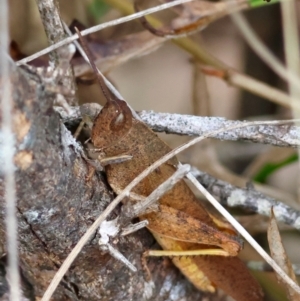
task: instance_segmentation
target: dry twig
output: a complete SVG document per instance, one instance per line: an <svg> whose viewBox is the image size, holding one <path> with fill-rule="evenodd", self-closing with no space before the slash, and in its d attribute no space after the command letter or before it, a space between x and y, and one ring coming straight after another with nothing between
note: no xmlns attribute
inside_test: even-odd
<svg viewBox="0 0 300 301"><path fill-rule="evenodd" d="M211 193L218 198L222 205L232 207L239 207L269 217L271 208L273 207L274 213L277 220L293 227L298 230L300 230L300 212L259 192L252 189L242 189L225 182L217 179L193 167L192 173L203 186Z"/></svg>
<svg viewBox="0 0 300 301"><path fill-rule="evenodd" d="M49 0L36 0L37 4L49 44L53 45L60 41L65 39L65 34L64 29L62 24L57 6L55 1ZM54 51L49 54L50 58L50 62L56 67L60 67L61 69L65 70L64 75L60 80L62 81L64 87L68 87L69 91L74 91L75 89L73 78L73 73L71 68L69 62L71 58L70 51L68 47L63 47Z"/></svg>
<svg viewBox="0 0 300 301"><path fill-rule="evenodd" d="M242 125L248 123L247 121L240 121L230 120L220 117L206 117L167 113L158 113L151 111L142 111L137 113L143 122L145 123L156 132L165 132L171 134L194 136L201 136L219 129L235 126L238 128L229 132L222 132L215 135L210 135L211 138L232 141L241 141L245 140L250 142L268 144L283 147L300 147L300 131L299 126L292 125L289 121L285 124L270 121L263 124L257 123L257 125L250 126L246 128L245 126L238 127L238 125ZM81 115L79 107L73 107L70 115L68 115L60 108L56 106L55 110L59 113L64 123L80 121ZM96 116L102 106L98 106L90 107L89 115Z"/></svg>
<svg viewBox="0 0 300 301"><path fill-rule="evenodd" d="M247 123L247 121L236 121L230 120L220 117L203 117L187 115L164 113L157 113L150 111L141 111L139 114L142 120L155 131L160 132L164 132L172 134L176 134L194 136L200 136L215 130L240 124ZM268 124L249 127L242 127L230 132L224 132L211 137L216 139L234 141L245 140L257 143L269 144L277 146L292 147L299 147L300 143L300 131L299 126L275 124L277 122Z"/></svg>

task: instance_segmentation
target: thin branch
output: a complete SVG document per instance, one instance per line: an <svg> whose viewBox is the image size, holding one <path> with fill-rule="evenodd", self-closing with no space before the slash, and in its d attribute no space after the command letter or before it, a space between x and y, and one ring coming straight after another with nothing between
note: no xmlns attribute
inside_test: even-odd
<svg viewBox="0 0 300 301"><path fill-rule="evenodd" d="M300 288L281 268L266 252L252 237L240 223L213 197L197 180L190 172L187 177L193 184L206 198L210 202L226 219L247 241L272 267L279 277L295 291L295 292L300 293Z"/></svg>
<svg viewBox="0 0 300 301"><path fill-rule="evenodd" d="M101 30L106 28L127 22L133 20L140 18L141 16L145 16L153 13L167 9L171 7L179 5L184 3L194 1L192 0L175 0L175 1L156 6L157 7L150 8L141 12L136 13L114 20L98 25L92 27L82 31L81 34L84 36ZM78 35L74 34L73 36L65 39L32 55L21 60L16 63L18 67L19 66L27 63L39 57L57 49L74 41L78 39Z"/></svg>
<svg viewBox="0 0 300 301"><path fill-rule="evenodd" d="M208 174L193 167L192 173L203 186L213 195L218 198L222 205L232 207L238 207L269 217L271 208L273 207L274 213L277 220L293 227L298 230L300 230L300 212L284 204L253 189L243 189L230 184L221 180L216 179Z"/></svg>
<svg viewBox="0 0 300 301"><path fill-rule="evenodd" d="M20 277L19 273L18 240L18 236L17 232L18 224L16 214L16 199L15 170L16 168L14 163L15 145L15 141L13 129L13 118L12 114L13 108L11 87L12 89L10 74L9 44L9 38L8 17L9 13L8 8L8 1L3 0L0 4L0 59L1 87L0 85L1 95L1 110L2 120L0 137L1 151L3 155L2 165L0 174L4 175L4 189L6 208L6 232L8 260L8 275L10 291L9 299L12 301L21 301Z"/></svg>
<svg viewBox="0 0 300 301"><path fill-rule="evenodd" d="M247 123L247 121L236 121L230 120L220 117L203 117L187 115L164 113L155 113L152 111L141 111L139 114L142 120L155 131L160 132L164 132L172 134L195 136L200 136L215 130L236 125ZM224 132L214 136L210 135L211 138L223 140L236 141L245 140L256 143L271 144L271 145L289 147L300 147L300 129L298 126L277 124L266 124L264 125L252 126L247 128L243 127L237 129L229 132Z"/></svg>
<svg viewBox="0 0 300 301"><path fill-rule="evenodd" d="M57 44L56 43L65 39L65 34L64 29L62 24L57 6L57 1L49 0L36 0L36 1L47 37L49 45ZM70 91L75 91L74 79L73 72L70 65L70 61L73 55L72 48L68 47L63 47L54 51L49 54L50 59L50 63L54 65L55 68L61 68L64 72L64 76L58 79L62 82L62 86L66 87ZM69 104L74 104L74 97L68 98Z"/></svg>
<svg viewBox="0 0 300 301"><path fill-rule="evenodd" d="M155 131L158 132L165 132L171 134L194 136L200 136L222 128L236 126L245 124L248 121L242 121L228 120L222 117L206 117L167 113L158 113L151 111L140 111L138 114L142 121ZM244 126L238 127L236 129L229 132L221 132L215 135L211 133L210 138L232 141L237 141L246 140L250 142L268 144L281 147L300 147L300 130L299 126L291 125L290 121L287 120L287 124L278 123L269 123L253 125L246 128ZM60 107L55 107L55 109L60 115L64 123L69 122L79 122L81 115L79 107L72 107L72 111L70 115L67 115ZM98 114L101 106L93 107L91 105L89 113L92 118Z"/></svg>
<svg viewBox="0 0 300 301"><path fill-rule="evenodd" d="M131 190L142 180L161 165L184 150L197 143L207 138L211 135L216 135L223 132L233 130L237 128L242 127L264 124L286 124L294 122L294 120L289 120L289 121L249 122L244 123L244 124L221 129L207 134L203 136L196 138L181 146L176 148L155 162L146 169L140 174L127 186L124 189L107 207L82 237L70 253L66 259L61 266L48 287L41 301L49 301L53 293L63 277L83 247L87 242L100 225L123 199L124 197L128 196ZM288 282L295 288L292 283ZM276 264L271 266L276 266Z"/></svg>
<svg viewBox="0 0 300 301"><path fill-rule="evenodd" d="M153 34L160 37L172 38L176 38L185 37L191 34L193 34L203 29L211 23L233 12L248 9L251 7L249 2L244 0L236 1L227 0L216 3L205 1L198 1L199 5L202 4L202 7L196 9L191 6L188 6L189 14L194 16L187 25L186 22L182 22L184 25L178 26L165 26L157 28L150 23L145 17L141 17L140 20L143 27ZM136 12L140 11L139 4L139 0L135 0L133 5ZM115 0L107 0L109 3Z"/></svg>
<svg viewBox="0 0 300 301"><path fill-rule="evenodd" d="M38 8L47 38L50 46L64 39L65 37L64 31L62 25L58 10L55 4L55 1L51 0L36 0ZM58 66L60 60L60 56L59 51L54 51L49 54L50 60L55 66Z"/></svg>

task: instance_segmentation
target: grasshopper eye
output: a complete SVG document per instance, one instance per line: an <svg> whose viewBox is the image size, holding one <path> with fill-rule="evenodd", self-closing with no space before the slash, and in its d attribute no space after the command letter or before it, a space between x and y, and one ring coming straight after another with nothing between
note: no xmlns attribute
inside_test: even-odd
<svg viewBox="0 0 300 301"><path fill-rule="evenodd" d="M110 125L110 129L114 131L119 131L123 129L126 123L126 118L123 112L122 111L111 121Z"/></svg>
<svg viewBox="0 0 300 301"><path fill-rule="evenodd" d="M115 121L114 121L116 125L121 124L124 122L124 114L122 113L120 113L117 117Z"/></svg>

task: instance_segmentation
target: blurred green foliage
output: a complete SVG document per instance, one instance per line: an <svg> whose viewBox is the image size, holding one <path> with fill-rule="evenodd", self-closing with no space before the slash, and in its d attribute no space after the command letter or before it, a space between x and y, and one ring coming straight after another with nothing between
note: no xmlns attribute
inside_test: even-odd
<svg viewBox="0 0 300 301"><path fill-rule="evenodd" d="M91 4L88 7L88 9L90 13L96 21L100 19L102 16L106 14L106 13L110 8L111 7L102 0L93 0Z"/></svg>
<svg viewBox="0 0 300 301"><path fill-rule="evenodd" d="M254 181L257 182L261 183L265 183L268 177L277 170L298 160L298 154L294 154L280 162L276 163L267 163L253 178Z"/></svg>
<svg viewBox="0 0 300 301"><path fill-rule="evenodd" d="M268 5L270 4L274 4L280 1L281 0L249 0L250 7L254 8L257 7Z"/></svg>

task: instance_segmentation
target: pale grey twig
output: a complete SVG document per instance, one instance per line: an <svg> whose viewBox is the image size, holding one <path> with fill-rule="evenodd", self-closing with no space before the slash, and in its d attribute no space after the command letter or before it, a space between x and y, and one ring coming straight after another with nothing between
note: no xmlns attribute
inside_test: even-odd
<svg viewBox="0 0 300 301"><path fill-rule="evenodd" d="M55 1L51 0L36 0L38 8L47 38L50 46L64 39L65 35L62 25L58 10L55 4ZM51 62L56 66L59 64L60 56L58 51L52 51L49 55Z"/></svg>
<svg viewBox="0 0 300 301"><path fill-rule="evenodd" d="M236 125L243 125L249 121L240 121L230 120L220 117L206 117L167 113L159 113L151 111L142 111L137 113L143 122L145 123L156 132L165 132L171 134L194 136L200 136L213 131L226 127L230 127ZM300 130L299 126L292 125L288 120L286 125L281 123L277 124L275 120L274 124L270 123L258 124L245 128L244 126L231 131L219 133L215 135L210 135L211 138L219 139L225 141L241 141L245 140L251 142L267 144L284 147L300 147ZM77 122L81 117L80 109L77 107L73 107L71 115L67 115L62 109L55 107L55 109L60 115L63 122ZM89 106L89 113L92 119L100 112L100 105L95 106Z"/></svg>
<svg viewBox="0 0 300 301"><path fill-rule="evenodd" d="M220 117L203 117L187 115L164 113L158 113L151 111L141 111L139 114L143 122L144 122L155 131L160 132L164 132L172 134L176 134L194 136L200 136L212 131L226 127L247 123L247 121L236 121L230 120ZM231 131L219 133L210 137L216 139L234 141L246 140L251 142L275 145L275 146L294 147L300 147L300 127L289 124L285 125L279 124L265 124L261 125L237 128Z"/></svg>
<svg viewBox="0 0 300 301"><path fill-rule="evenodd" d="M284 204L253 189L243 189L232 185L226 182L219 180L193 167L192 173L201 184L212 194L219 199L220 203L223 205L231 207L239 207L269 217L271 208L273 208L276 219L295 228L295 229L300 230L300 212Z"/></svg>
<svg viewBox="0 0 300 301"><path fill-rule="evenodd" d="M140 18L141 16L145 16L159 11L167 9L174 6L193 1L194 0L177 0L170 2L159 5L128 16L122 17L118 19L114 20L98 25L92 27L82 31L81 34L84 36L101 30L106 28L127 22L133 20ZM74 34L73 36L65 39L32 55L21 60L17 62L17 66L27 63L39 57L70 43L78 39L78 35Z"/></svg>
<svg viewBox="0 0 300 301"><path fill-rule="evenodd" d="M264 271L273 272L273 271L272 267L265 262L259 261L248 261L246 264L249 269L256 271ZM300 276L300 264L292 264L292 266L293 270L296 275Z"/></svg>
<svg viewBox="0 0 300 301"><path fill-rule="evenodd" d="M60 17L56 1L50 0L36 0L36 1L47 37L49 44L52 45L57 43L65 38L65 34L63 26ZM64 75L58 78L62 85L68 89L68 91L74 91L75 89L73 78L73 74L72 70L70 66L70 61L74 53L74 45L69 45L73 47L63 47L54 51L49 54L50 62L55 68L59 68L64 70ZM67 109L67 112L69 109L66 100L65 102L62 97L60 99ZM74 98L68 100L72 104L74 104Z"/></svg>
<svg viewBox="0 0 300 301"><path fill-rule="evenodd" d="M0 140L1 148L1 152L3 155L3 161L1 165L0 174L4 176L4 197L6 205L5 219L6 223L6 229L8 260L8 275L10 291L9 299L12 301L17 301L21 300L20 278L19 271L18 240L18 226L16 214L16 197L15 170L16 168L14 163L15 145L15 141L13 129L13 106L11 92L11 81L9 51L9 37L8 18L9 14L8 5L8 1L4 0L0 2L0 68L1 82L0 88L1 102L1 115L2 119Z"/></svg>

